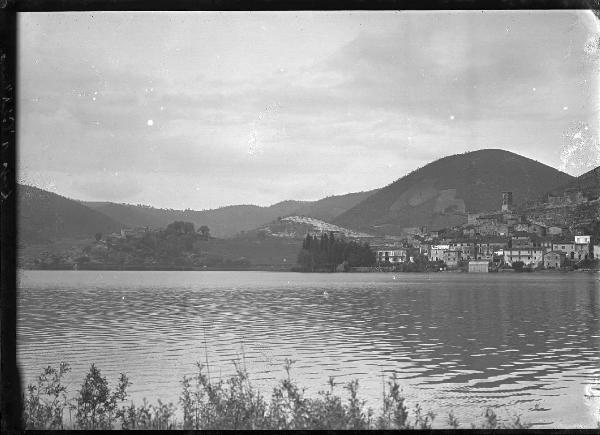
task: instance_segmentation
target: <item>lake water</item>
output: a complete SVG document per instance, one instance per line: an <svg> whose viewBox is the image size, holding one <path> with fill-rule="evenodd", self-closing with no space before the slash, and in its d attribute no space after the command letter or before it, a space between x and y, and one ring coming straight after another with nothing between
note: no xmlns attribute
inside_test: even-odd
<svg viewBox="0 0 600 435"><path fill-rule="evenodd" d="M296 360L291 375L312 394L325 388L329 375L341 383L358 377L361 393L375 409L381 405L382 375L397 374L410 407L417 399L423 409L438 412L437 423L444 423L446 412L452 408L463 425L480 418L486 406L493 406L500 418L518 414L537 427L596 427L600 405L600 285L598 273L534 274L313 274L262 272L169 272L23 271L19 272L18 321L18 356L24 384L33 382L45 366L68 361L73 370L68 379L75 392L93 361L114 385L120 372L126 372L133 383L130 389L134 402L178 401L182 376L195 374L194 361L209 361L212 378L233 373L232 360L243 354L252 379L266 394L284 374L284 359Z"/></svg>

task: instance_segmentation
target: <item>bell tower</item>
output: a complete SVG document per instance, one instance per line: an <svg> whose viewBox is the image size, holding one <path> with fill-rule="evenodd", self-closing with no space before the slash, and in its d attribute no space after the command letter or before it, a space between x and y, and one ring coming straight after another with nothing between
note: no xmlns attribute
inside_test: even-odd
<svg viewBox="0 0 600 435"><path fill-rule="evenodd" d="M506 191L502 192L502 206L501 210L504 211L508 211L512 210L513 206L513 196L511 191Z"/></svg>

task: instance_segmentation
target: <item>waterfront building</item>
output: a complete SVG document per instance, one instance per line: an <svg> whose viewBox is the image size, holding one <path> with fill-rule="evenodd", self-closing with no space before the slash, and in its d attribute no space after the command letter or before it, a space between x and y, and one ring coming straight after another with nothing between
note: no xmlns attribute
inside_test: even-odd
<svg viewBox="0 0 600 435"><path fill-rule="evenodd" d="M590 240L590 236L584 235L580 236L575 236L574 242L560 242L552 244L552 251L560 251L566 253L567 259L574 260L581 260L586 259L591 257L590 252L589 246Z"/></svg>
<svg viewBox="0 0 600 435"><path fill-rule="evenodd" d="M462 259L470 260L471 258L475 258L476 251L475 250L475 243L471 242L458 241L456 242L450 243L450 250L460 251Z"/></svg>
<svg viewBox="0 0 600 435"><path fill-rule="evenodd" d="M449 250L450 246L447 244L443 245L432 245L430 250L429 259L431 261L444 261L444 252Z"/></svg>
<svg viewBox="0 0 600 435"><path fill-rule="evenodd" d="M574 259L575 257L575 243L567 242L563 241L561 242L554 242L552 245L552 251L559 251L565 253L568 259Z"/></svg>
<svg viewBox="0 0 600 435"><path fill-rule="evenodd" d="M459 250L446 250L443 254L443 260L445 264L449 267L454 267L458 266L458 262L461 260L462 252Z"/></svg>
<svg viewBox="0 0 600 435"><path fill-rule="evenodd" d="M488 261L484 261L472 260L468 262L468 272L471 273L487 273L489 269L488 265Z"/></svg>
<svg viewBox="0 0 600 435"><path fill-rule="evenodd" d="M588 259L590 256L589 245L588 243L584 243L580 244L579 243L575 243L575 251L574 249L573 259L578 260Z"/></svg>
<svg viewBox="0 0 600 435"><path fill-rule="evenodd" d="M508 247L508 243L500 239L493 239L479 242L475 244L476 259L493 261L494 255L499 256L503 256L503 250Z"/></svg>
<svg viewBox="0 0 600 435"><path fill-rule="evenodd" d="M385 263L383 262L392 263L401 263L406 261L407 255L407 251L404 249L396 249L394 250L380 250L376 251L376 255L377 263Z"/></svg>
<svg viewBox="0 0 600 435"><path fill-rule="evenodd" d="M564 265L566 257L565 253L558 251L550 251L544 255L544 267L547 269L560 269Z"/></svg>
<svg viewBox="0 0 600 435"><path fill-rule="evenodd" d="M504 254L505 262L511 265L515 262L521 262L527 265L536 265L543 262L544 250L539 248L525 248L515 249L514 248L510 249L504 250Z"/></svg>

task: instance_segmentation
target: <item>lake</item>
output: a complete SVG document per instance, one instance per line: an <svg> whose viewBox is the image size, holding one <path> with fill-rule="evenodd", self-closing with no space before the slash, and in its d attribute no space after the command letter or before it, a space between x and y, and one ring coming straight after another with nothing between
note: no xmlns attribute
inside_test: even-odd
<svg viewBox="0 0 600 435"><path fill-rule="evenodd" d="M195 374L195 361L209 362L212 378L233 373L232 361L241 355L254 382L268 397L273 384L284 376L284 359L293 358L292 376L312 394L326 389L329 376L342 383L359 378L359 392L373 408L381 407L382 375L397 374L410 408L417 400L425 411L432 410L439 414L435 423L444 424L446 412L453 408L463 428L476 419L479 423L486 406L492 406L501 418L519 414L535 427L596 427L600 405L600 274L581 273L466 274L462 273L402 274L381 273L313 274L274 272L205 272L20 271L18 302L18 359L24 384L32 383L45 366L69 361L73 370L68 377L73 392L79 387L91 363L95 363L114 386L121 371L127 373L133 384L129 390L136 404L145 397L153 404L158 399L177 404L183 376Z"/></svg>

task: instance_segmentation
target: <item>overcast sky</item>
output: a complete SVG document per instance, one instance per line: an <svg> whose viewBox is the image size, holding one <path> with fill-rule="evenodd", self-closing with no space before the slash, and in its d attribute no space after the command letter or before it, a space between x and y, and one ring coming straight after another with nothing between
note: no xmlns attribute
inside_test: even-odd
<svg viewBox="0 0 600 435"><path fill-rule="evenodd" d="M442 156L485 148L507 149L576 175L600 164L598 78L600 68L597 36L600 29L592 13L584 11L526 12L366 12L146 13L21 13L19 23L19 180L72 198L146 204L159 207L203 209L233 204L269 205L285 199L307 200L383 186Z"/></svg>

